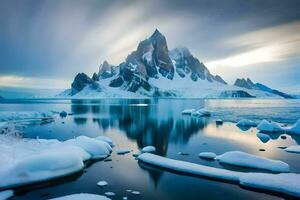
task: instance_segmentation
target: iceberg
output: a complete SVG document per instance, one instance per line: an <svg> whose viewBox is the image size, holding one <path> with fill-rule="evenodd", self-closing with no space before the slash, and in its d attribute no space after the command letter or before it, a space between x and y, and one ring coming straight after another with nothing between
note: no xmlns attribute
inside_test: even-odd
<svg viewBox="0 0 300 200"><path fill-rule="evenodd" d="M202 152L198 154L199 157L205 159L209 159L214 160L215 159L217 155L215 153L211 152Z"/></svg>
<svg viewBox="0 0 300 200"><path fill-rule="evenodd" d="M204 109L199 109L199 110L192 112L191 115L195 117L209 117L211 114L208 110Z"/></svg>
<svg viewBox="0 0 300 200"><path fill-rule="evenodd" d="M217 160L221 163L228 164L236 166L243 167L253 168L271 171L276 172L289 172L290 170L289 166L287 163L277 160L273 160L259 156L250 154L244 152L238 151L230 151L216 157L216 161Z"/></svg>
<svg viewBox="0 0 300 200"><path fill-rule="evenodd" d="M51 200L111 200L105 196L93 194L84 193L80 193L78 194L73 194L69 195L56 198L48 199Z"/></svg>
<svg viewBox="0 0 300 200"><path fill-rule="evenodd" d="M263 133L260 133L260 132L256 134L257 136L260 140L261 141L264 143L266 143L272 138L268 135Z"/></svg>
<svg viewBox="0 0 300 200"><path fill-rule="evenodd" d="M300 174L290 173L277 174L259 173L238 172L229 170L216 168L188 162L184 161L181 161L163 157L149 153L144 153L139 156L138 159L141 162L154 166L177 172L182 173L210 178L218 179L224 181L228 181L249 187L250 188L267 190L268 191L273 191L292 196L296 197L300 197Z"/></svg>
<svg viewBox="0 0 300 200"><path fill-rule="evenodd" d="M270 122L266 120L262 120L258 125L257 128L259 131L269 133L275 133L282 132L283 130L280 126L280 125L276 123L271 121L272 122Z"/></svg>
<svg viewBox="0 0 300 200"><path fill-rule="evenodd" d="M155 152L156 150L157 149L153 146L147 146L142 149L142 153L146 153Z"/></svg>
<svg viewBox="0 0 300 200"><path fill-rule="evenodd" d="M187 109L183 110L181 114L184 115L191 115L194 111L195 113L196 109Z"/></svg>
<svg viewBox="0 0 300 200"><path fill-rule="evenodd" d="M256 127L257 125L257 123L251 120L247 119L241 119L241 120L237 122L236 126L241 127Z"/></svg>

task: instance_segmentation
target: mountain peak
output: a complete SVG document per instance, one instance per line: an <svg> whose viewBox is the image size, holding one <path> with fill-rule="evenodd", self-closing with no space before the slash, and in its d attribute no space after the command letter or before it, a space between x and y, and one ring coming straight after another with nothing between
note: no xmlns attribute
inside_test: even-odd
<svg viewBox="0 0 300 200"><path fill-rule="evenodd" d="M160 38L163 38L165 41L165 36L157 29L155 29L154 33L151 35L149 39L152 40L156 40Z"/></svg>

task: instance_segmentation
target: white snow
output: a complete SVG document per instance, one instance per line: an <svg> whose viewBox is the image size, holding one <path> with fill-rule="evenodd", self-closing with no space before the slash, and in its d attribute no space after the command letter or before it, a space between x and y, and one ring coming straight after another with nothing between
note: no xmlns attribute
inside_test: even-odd
<svg viewBox="0 0 300 200"><path fill-rule="evenodd" d="M4 191L0 191L0 200L6 200L14 196L14 194L13 190L6 190Z"/></svg>
<svg viewBox="0 0 300 200"><path fill-rule="evenodd" d="M203 108L201 109L200 109L191 113L191 115L195 117L199 117L210 116L211 114L209 111Z"/></svg>
<svg viewBox="0 0 300 200"><path fill-rule="evenodd" d="M215 153L211 152L202 152L197 155L201 158L207 159L211 159L214 160L215 159L217 155Z"/></svg>
<svg viewBox="0 0 300 200"><path fill-rule="evenodd" d="M186 109L182 111L182 114L185 115L191 115L194 111L195 113L196 109Z"/></svg>
<svg viewBox="0 0 300 200"><path fill-rule="evenodd" d="M114 143L113 143L112 139L106 136L99 136L95 138L95 139L103 141L107 143L112 147L114 147Z"/></svg>
<svg viewBox="0 0 300 200"><path fill-rule="evenodd" d="M43 112L31 111L15 112L5 111L1 111L0 114L0 122L3 121L13 121L18 120L33 119L37 119L52 118L54 114L53 112Z"/></svg>
<svg viewBox="0 0 300 200"><path fill-rule="evenodd" d="M246 153L245 152L237 151L230 151L216 157L217 160L221 163L223 163L241 167L245 167L254 168L272 171L275 172L288 172L290 171L289 166L287 163L277 160L273 160L263 157Z"/></svg>
<svg viewBox="0 0 300 200"><path fill-rule="evenodd" d="M293 145L295 146L290 146L285 149L284 150L291 153L300 153L300 145Z"/></svg>
<svg viewBox="0 0 300 200"><path fill-rule="evenodd" d="M293 127L288 130L288 132L296 134L300 134L300 119L298 119L298 120L293 126Z"/></svg>
<svg viewBox="0 0 300 200"><path fill-rule="evenodd" d="M155 152L156 150L157 149L153 146L147 146L142 149L142 153L146 153Z"/></svg>
<svg viewBox="0 0 300 200"><path fill-rule="evenodd" d="M260 130L262 132L273 133L282 132L282 129L279 124L276 123L272 121L270 122L266 120L263 120L258 124L257 129Z"/></svg>
<svg viewBox="0 0 300 200"><path fill-rule="evenodd" d="M249 127L253 127L257 126L257 123L251 120L247 119L241 119L236 125L236 126Z"/></svg>
<svg viewBox="0 0 300 200"><path fill-rule="evenodd" d="M245 186L283 193L297 197L300 197L300 175L292 173L277 174L259 173L255 173L239 172L211 167L192 163L183 161L180 161L168 158L163 157L149 153L144 153L138 157L139 161L159 167L167 169L178 172L185 173L192 175L202 176L210 178L221 179L219 180L231 181Z"/></svg>
<svg viewBox="0 0 300 200"><path fill-rule="evenodd" d="M110 147L108 143L91 138L83 137L83 136L62 142L55 140L33 139L26 139L9 135L0 135L0 152L1 162L6 164L4 165L0 165L0 189L9 188L38 182L69 175L70 174L75 173L83 169L84 165L84 161L91 159L96 159L100 157L107 157L110 153Z"/></svg>
<svg viewBox="0 0 300 200"><path fill-rule="evenodd" d="M264 143L268 142L268 141L272 138L268 135L260 132L256 134L259 139Z"/></svg>
<svg viewBox="0 0 300 200"><path fill-rule="evenodd" d="M98 186L103 187L109 184L105 181L99 181L97 184Z"/></svg>
<svg viewBox="0 0 300 200"><path fill-rule="evenodd" d="M111 196L109 197L114 196L115 196L115 193L111 192L105 192L106 197L107 196Z"/></svg>
<svg viewBox="0 0 300 200"><path fill-rule="evenodd" d="M48 200L111 200L105 196L93 194L84 193L80 193L78 194L73 194L69 195L56 198L50 199Z"/></svg>

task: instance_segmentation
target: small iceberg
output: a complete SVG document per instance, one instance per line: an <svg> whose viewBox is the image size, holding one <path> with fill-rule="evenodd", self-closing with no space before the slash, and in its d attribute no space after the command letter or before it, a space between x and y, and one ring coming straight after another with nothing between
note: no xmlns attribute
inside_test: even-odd
<svg viewBox="0 0 300 200"><path fill-rule="evenodd" d="M215 121L217 125L222 125L223 124L223 120L221 119L216 119L216 121Z"/></svg>
<svg viewBox="0 0 300 200"><path fill-rule="evenodd" d="M131 193L135 195L140 195L140 192L138 191L132 191Z"/></svg>
<svg viewBox="0 0 300 200"><path fill-rule="evenodd" d="M115 196L115 193L113 192L105 192L105 195L110 197Z"/></svg>
<svg viewBox="0 0 300 200"><path fill-rule="evenodd" d="M198 154L198 158L199 157L203 159L207 159L214 160L215 159L217 155L215 153L211 152L202 152Z"/></svg>
<svg viewBox="0 0 300 200"><path fill-rule="evenodd" d="M284 149L286 151L292 153L300 153L300 145L294 145L296 146L291 146Z"/></svg>
<svg viewBox="0 0 300 200"><path fill-rule="evenodd" d="M273 160L259 156L250 154L244 152L238 151L230 151L216 157L216 161L217 160L221 163L228 164L236 166L243 167L253 168L271 171L276 172L289 172L290 170L289 166L287 163L277 160Z"/></svg>
<svg viewBox="0 0 300 200"><path fill-rule="evenodd" d="M225 181L229 181L252 188L278 192L284 194L296 197L300 197L300 174L290 173L277 174L259 173L254 173L240 172L223 169L216 168L193 163L182 161L172 159L156 155L149 153L144 153L139 156L138 159L141 162L154 166L166 169L174 172L183 173L196 176L200 176L217 179Z"/></svg>
<svg viewBox="0 0 300 200"><path fill-rule="evenodd" d="M105 181L99 181L97 184L98 186L103 187L108 185L109 184Z"/></svg>
<svg viewBox="0 0 300 200"><path fill-rule="evenodd" d="M261 142L266 143L272 138L268 135L263 133L258 132L260 133L257 133L256 135L260 140Z"/></svg>
<svg viewBox="0 0 300 200"><path fill-rule="evenodd" d="M257 128L259 131L269 133L278 133L283 131L283 130L280 125L276 123L271 121L272 122L266 121L268 120L263 120L258 124Z"/></svg>
<svg viewBox="0 0 300 200"><path fill-rule="evenodd" d="M78 193L80 194L73 194L69 195L56 198L50 199L48 200L111 200L105 196L94 194L82 193Z"/></svg>
<svg viewBox="0 0 300 200"><path fill-rule="evenodd" d="M197 117L207 117L211 116L211 113L207 110L203 108L204 109L200 109L191 113L192 116Z"/></svg>
<svg viewBox="0 0 300 200"><path fill-rule="evenodd" d="M257 123L251 120L247 119L243 119L239 121L238 121L236 125L236 126L241 127L256 127L257 125Z"/></svg>
<svg viewBox="0 0 300 200"><path fill-rule="evenodd" d="M186 109L182 111L181 114L184 115L191 115L194 111L195 113L196 109Z"/></svg>
<svg viewBox="0 0 300 200"><path fill-rule="evenodd" d="M141 151L143 153L149 153L157 151L155 150L157 149L153 146L148 146L144 147Z"/></svg>

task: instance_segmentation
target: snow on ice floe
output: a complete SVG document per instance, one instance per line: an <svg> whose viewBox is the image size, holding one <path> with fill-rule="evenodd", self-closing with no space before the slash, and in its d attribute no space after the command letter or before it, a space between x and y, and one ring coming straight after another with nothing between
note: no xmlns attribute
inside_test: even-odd
<svg viewBox="0 0 300 200"><path fill-rule="evenodd" d="M97 184L98 186L103 187L109 184L105 181L99 181Z"/></svg>
<svg viewBox="0 0 300 200"><path fill-rule="evenodd" d="M0 189L12 188L19 186L48 180L69 175L78 172L84 168L84 161L91 159L96 159L100 157L107 157L110 153L110 146L105 142L90 138L81 138L80 137L62 142L55 140L33 139L26 139L9 135L0 135L0 152L1 162L6 163L5 165L0 165Z"/></svg>
<svg viewBox="0 0 300 200"><path fill-rule="evenodd" d="M107 143L112 147L114 147L114 143L113 143L112 139L106 136L99 136L95 138L95 139L103 141Z"/></svg>
<svg viewBox="0 0 300 200"><path fill-rule="evenodd" d="M257 128L259 131L269 133L278 133L283 131L282 127L277 123L272 121L270 122L266 120L262 120L258 125Z"/></svg>
<svg viewBox="0 0 300 200"><path fill-rule="evenodd" d="M182 114L185 115L191 115L194 111L195 113L196 109L186 109L182 111Z"/></svg>
<svg viewBox="0 0 300 200"><path fill-rule="evenodd" d="M214 160L215 159L217 155L215 153L211 152L202 152L198 154L199 157L205 159L209 159Z"/></svg>
<svg viewBox="0 0 300 200"><path fill-rule="evenodd" d="M217 160L221 163L228 164L241 167L257 168L258 169L267 170L275 172L289 172L290 170L289 166L287 163L277 160L273 160L263 157L246 153L245 152L237 151L230 151L216 157Z"/></svg>
<svg viewBox="0 0 300 200"><path fill-rule="evenodd" d="M78 193L80 194L73 194L69 195L56 198L50 199L48 200L111 200L105 196L94 194L82 193Z"/></svg>
<svg viewBox="0 0 300 200"><path fill-rule="evenodd" d="M264 143L266 143L272 138L267 134L265 134L260 132L256 134L257 136L260 140L261 141Z"/></svg>
<svg viewBox="0 0 300 200"><path fill-rule="evenodd" d="M292 153L300 153L300 145L293 145L295 146L290 146L284 149L286 151Z"/></svg>
<svg viewBox="0 0 300 200"><path fill-rule="evenodd" d="M109 197L115 196L115 193L113 192L105 192L106 197L107 196L111 196Z"/></svg>
<svg viewBox="0 0 300 200"><path fill-rule="evenodd" d="M200 176L234 182L251 188L257 189L261 189L278 192L296 197L300 197L300 174L288 173L278 174L258 173L240 172L224 169L216 168L188 162L176 160L168 158L163 157L149 153L145 153L138 157L139 161L159 167L178 172L193 175Z"/></svg>
<svg viewBox="0 0 300 200"><path fill-rule="evenodd" d="M6 200L14 196L14 194L13 190L6 190L4 191L0 191L0 200Z"/></svg>
<svg viewBox="0 0 300 200"><path fill-rule="evenodd" d="M143 153L149 153L157 151L155 150L157 149L153 146L148 146L144 147L141 151Z"/></svg>
<svg viewBox="0 0 300 200"><path fill-rule="evenodd" d="M237 122L236 126L241 127L256 127L257 125L257 123L251 120L247 119L241 119L241 120Z"/></svg>
<svg viewBox="0 0 300 200"><path fill-rule="evenodd" d="M201 109L200 109L191 113L192 116L197 117L207 117L211 115L211 113L207 110L203 108Z"/></svg>

